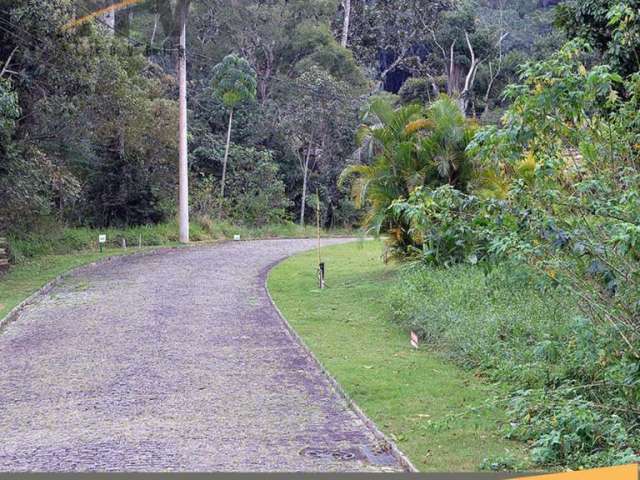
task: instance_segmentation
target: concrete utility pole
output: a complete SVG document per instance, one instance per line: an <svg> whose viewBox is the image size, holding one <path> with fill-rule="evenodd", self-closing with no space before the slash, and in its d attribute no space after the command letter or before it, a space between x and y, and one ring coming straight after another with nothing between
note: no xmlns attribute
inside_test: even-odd
<svg viewBox="0 0 640 480"><path fill-rule="evenodd" d="M107 4L103 10L107 11L99 19L102 24L101 26L102 28L108 36L114 36L115 32L116 22L115 23L116 14L115 10L116 6L116 0L109 0L108 2L104 2Z"/></svg>
<svg viewBox="0 0 640 480"><path fill-rule="evenodd" d="M188 155L187 132L187 110L186 55L186 25L188 4L187 0L179 1L176 7L181 9L179 14L180 42L178 57L179 106L179 238L181 243L189 243L189 205L188 182Z"/></svg>
<svg viewBox="0 0 640 480"><path fill-rule="evenodd" d="M115 10L112 10L108 12L103 16L102 20L106 28L107 33L111 36L113 36L115 31Z"/></svg>
<svg viewBox="0 0 640 480"><path fill-rule="evenodd" d="M342 35L341 44L342 47L346 48L348 43L349 30L350 26L351 12L351 0L342 0L342 3L344 11L344 18Z"/></svg>

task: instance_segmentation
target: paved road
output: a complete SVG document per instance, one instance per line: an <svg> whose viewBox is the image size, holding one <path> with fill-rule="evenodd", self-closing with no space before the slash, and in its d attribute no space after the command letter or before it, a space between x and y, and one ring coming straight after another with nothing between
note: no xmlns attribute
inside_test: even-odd
<svg viewBox="0 0 640 480"><path fill-rule="evenodd" d="M385 471L399 469L397 464L381 465L384 456L375 456L375 436L332 390L326 378L286 330L263 289L268 267L290 254L314 247L313 240L281 240L259 242L228 243L213 247L179 250L118 261L83 270L31 305L0 334L0 470L63 471Z"/></svg>

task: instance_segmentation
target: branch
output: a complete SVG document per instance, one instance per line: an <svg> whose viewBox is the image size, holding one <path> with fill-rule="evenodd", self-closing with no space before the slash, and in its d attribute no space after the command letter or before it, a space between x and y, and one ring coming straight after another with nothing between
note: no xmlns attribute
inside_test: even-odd
<svg viewBox="0 0 640 480"><path fill-rule="evenodd" d="M509 36L509 32L504 32L500 37L496 45L498 48L499 53L498 56L498 61L495 73L493 72L492 63L493 62L489 62L489 81L486 92L484 98L485 104L485 108L484 110L486 114L489 109L488 103L491 92L494 84L497 79L500 75L502 69L503 59L503 53L502 44L504 40Z"/></svg>
<svg viewBox="0 0 640 480"><path fill-rule="evenodd" d="M380 78L383 80L385 79L388 73L394 69L403 61L408 50L408 46L404 46L401 52L393 63L380 74Z"/></svg>
<svg viewBox="0 0 640 480"><path fill-rule="evenodd" d="M342 4L344 9L344 16L343 29L341 43L342 47L345 48L347 47L349 34L350 23L351 7L351 0L342 0Z"/></svg>
<svg viewBox="0 0 640 480"><path fill-rule="evenodd" d="M454 39L450 46L450 64L448 72L448 76L451 76L453 71L454 71L454 48L456 43L456 39Z"/></svg>
<svg viewBox="0 0 640 480"><path fill-rule="evenodd" d="M17 74L17 72L9 71L8 68L10 64L12 59L18 48L18 46L16 46L11 52L7 60L4 65L2 70L0 73L0 77L2 77L5 73L9 72L10 73Z"/></svg>
<svg viewBox="0 0 640 480"><path fill-rule="evenodd" d="M464 88L462 94L466 94L470 89L475 78L476 71L480 62L480 61L476 59L475 53L467 32L465 32L465 36L467 45L471 56L471 65L466 77L465 82Z"/></svg>
<svg viewBox="0 0 640 480"><path fill-rule="evenodd" d="M430 31L435 44L441 51L443 56L443 60L447 59L447 55L444 49L441 45L437 40L435 33L435 31L431 29Z"/></svg>

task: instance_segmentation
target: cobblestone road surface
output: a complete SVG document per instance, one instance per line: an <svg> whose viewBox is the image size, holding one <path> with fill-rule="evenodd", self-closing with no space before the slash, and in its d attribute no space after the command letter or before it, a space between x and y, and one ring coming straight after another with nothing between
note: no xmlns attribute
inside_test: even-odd
<svg viewBox="0 0 640 480"><path fill-rule="evenodd" d="M225 243L219 246L168 251L164 253L129 258L89 268L75 274L26 309L0 333L0 470L60 471L387 471L400 469L396 463L384 464L385 456L375 456L376 439L369 429L332 390L328 381L284 327L264 292L264 279L269 266L293 253L314 247L313 240L278 240L273 241Z"/></svg>

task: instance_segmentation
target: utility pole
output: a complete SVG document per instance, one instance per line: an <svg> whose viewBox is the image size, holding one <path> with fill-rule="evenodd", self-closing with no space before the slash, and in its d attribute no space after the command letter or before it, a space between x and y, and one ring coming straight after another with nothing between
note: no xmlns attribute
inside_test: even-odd
<svg viewBox="0 0 640 480"><path fill-rule="evenodd" d="M188 155L187 132L187 110L186 55L186 25L188 5L188 0L180 0L176 7L180 9L179 15L180 41L178 56L179 107L179 239L181 243L189 243L189 205L188 182Z"/></svg>
<svg viewBox="0 0 640 480"><path fill-rule="evenodd" d="M114 36L116 24L115 21L115 15L116 17L115 9L109 9L102 18L102 22L104 23L105 29L109 36ZM116 1L111 0L109 7L113 7Z"/></svg>
<svg viewBox="0 0 640 480"><path fill-rule="evenodd" d="M351 14L351 0L342 0L342 3L344 11L343 31L342 32L341 46L346 49L348 42L349 33Z"/></svg>

